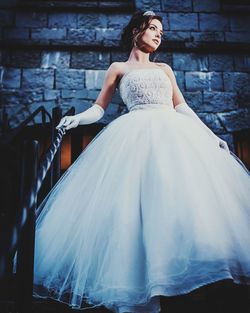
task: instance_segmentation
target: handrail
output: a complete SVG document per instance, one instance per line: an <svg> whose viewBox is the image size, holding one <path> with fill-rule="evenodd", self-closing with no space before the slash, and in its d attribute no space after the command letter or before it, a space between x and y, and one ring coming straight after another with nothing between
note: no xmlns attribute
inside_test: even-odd
<svg viewBox="0 0 250 313"><path fill-rule="evenodd" d="M63 117L68 115L71 114L75 114L75 109L76 108L72 107L64 114L63 113Z"/></svg>
<svg viewBox="0 0 250 313"><path fill-rule="evenodd" d="M65 133L65 129L62 127L58 129L57 134L55 138L39 167L38 171L37 180L33 181L29 192L24 199L21 211L21 217L18 221L16 225L14 225L11 231L11 237L8 243L0 247L0 278L3 278L9 257L9 256L14 257L15 251L16 253L21 232L25 225L26 224L30 209L34 204L36 196L40 189L43 181L49 168L58 149L61 143L63 136Z"/></svg>
<svg viewBox="0 0 250 313"><path fill-rule="evenodd" d="M48 113L44 107L45 106L40 106L25 120L16 128L9 133L5 135L4 133L1 139L1 140L3 144L7 144L11 142L24 128L35 116L41 112L42 114L42 121L43 125L44 125L46 121L45 116L47 115L49 119L50 123L52 119L50 114Z"/></svg>

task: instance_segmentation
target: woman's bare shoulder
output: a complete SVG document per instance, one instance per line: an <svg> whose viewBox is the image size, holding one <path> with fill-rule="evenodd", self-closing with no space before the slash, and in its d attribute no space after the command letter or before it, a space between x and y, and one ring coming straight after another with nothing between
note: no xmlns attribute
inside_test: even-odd
<svg viewBox="0 0 250 313"><path fill-rule="evenodd" d="M173 73L173 71L171 67L171 66L166 63L156 63L157 65L161 67L161 68L167 72L172 73Z"/></svg>
<svg viewBox="0 0 250 313"><path fill-rule="evenodd" d="M111 63L108 70L113 72L114 73L118 74L118 75L124 71L125 67L126 67L125 62L114 62L112 63Z"/></svg>

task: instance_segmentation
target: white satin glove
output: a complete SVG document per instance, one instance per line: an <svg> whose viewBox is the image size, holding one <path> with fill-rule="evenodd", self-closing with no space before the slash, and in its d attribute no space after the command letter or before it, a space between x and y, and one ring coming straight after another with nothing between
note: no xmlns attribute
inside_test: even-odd
<svg viewBox="0 0 250 313"><path fill-rule="evenodd" d="M67 130L77 127L79 125L90 124L95 122L101 119L104 114L104 109L99 105L95 103L94 105L85 111L75 115L71 116L66 116L62 118L60 122L56 127L56 129L60 129L58 128L63 127Z"/></svg>
<svg viewBox="0 0 250 313"><path fill-rule="evenodd" d="M225 150L229 153L230 153L229 147L228 146L226 142L214 134L211 129L207 127L205 123L203 123L201 119L198 116L187 104L188 103L183 102L175 106L175 110L180 113L181 113L190 117L194 120L199 123L199 125L203 127L211 137L215 140L217 145Z"/></svg>

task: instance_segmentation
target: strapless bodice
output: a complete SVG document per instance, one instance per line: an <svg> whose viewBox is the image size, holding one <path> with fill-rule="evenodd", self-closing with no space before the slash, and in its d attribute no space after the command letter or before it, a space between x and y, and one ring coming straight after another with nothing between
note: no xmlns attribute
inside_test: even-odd
<svg viewBox="0 0 250 313"><path fill-rule="evenodd" d="M131 70L124 74L120 81L119 86L120 95L123 101L126 105L129 111L137 109L157 108L159 107L166 106L173 109L172 94L172 85L170 80L166 73L162 69L158 68L152 69L135 69Z"/></svg>

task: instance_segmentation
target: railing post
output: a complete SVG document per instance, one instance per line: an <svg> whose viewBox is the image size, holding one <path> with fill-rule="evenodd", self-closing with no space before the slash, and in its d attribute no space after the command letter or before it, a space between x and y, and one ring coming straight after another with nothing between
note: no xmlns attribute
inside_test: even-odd
<svg viewBox="0 0 250 313"><path fill-rule="evenodd" d="M80 134L74 134L74 136L71 135L71 163L73 163L75 161L82 151L83 150L82 147L83 134L82 133Z"/></svg>
<svg viewBox="0 0 250 313"><path fill-rule="evenodd" d="M8 115L5 111L4 109L3 114L2 128L2 132L3 134L6 133L9 129L9 124Z"/></svg>
<svg viewBox="0 0 250 313"><path fill-rule="evenodd" d="M60 146L55 156L52 164L51 165L51 188L55 185L58 180L59 180L61 171L61 146ZM56 134L55 128L58 124L60 121L62 117L62 109L59 107L55 107L52 111L52 125L51 138L51 142L53 142Z"/></svg>
<svg viewBox="0 0 250 313"><path fill-rule="evenodd" d="M38 141L31 141L33 142L26 141L25 144L24 154L23 171L23 193L29 196L33 196L35 197L33 205L31 208L27 208L28 215L27 220L24 226L20 237L20 241L18 246L17 261L17 308L19 313L24 313L32 311L32 298L33 288L34 266L34 255L35 233L35 213L37 202L37 195L30 192L33 184L37 179L38 155L39 145ZM20 218L22 218L23 210L22 206L24 202L22 201ZM22 197L23 201L26 197Z"/></svg>

